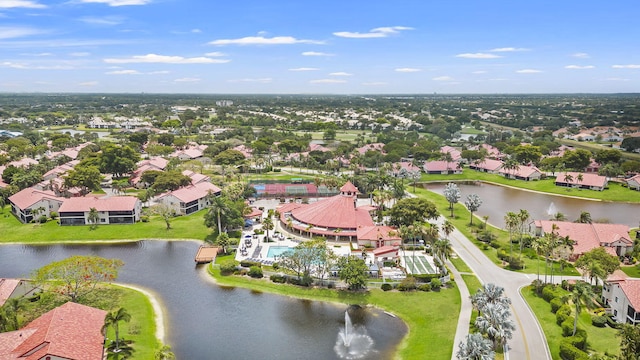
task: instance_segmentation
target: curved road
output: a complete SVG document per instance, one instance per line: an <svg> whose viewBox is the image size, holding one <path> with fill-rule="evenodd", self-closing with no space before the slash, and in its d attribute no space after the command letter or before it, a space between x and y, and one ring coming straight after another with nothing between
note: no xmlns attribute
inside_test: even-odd
<svg viewBox="0 0 640 360"><path fill-rule="evenodd" d="M489 258L456 228L449 236L453 248L458 255L473 271L482 283L492 283L504 287L506 296L510 298L512 302L511 308L516 329L511 340L507 342L509 350L504 359L533 360L552 359L544 334L534 314L520 294L520 288L529 284L536 278L536 274L522 274L505 270L497 266ZM462 307L460 315L461 320L458 325L458 330L455 337L453 356L454 360L457 351L459 342L467 335L471 307L469 299L465 299L461 290L462 302ZM441 216L437 221L440 226L446 220Z"/></svg>

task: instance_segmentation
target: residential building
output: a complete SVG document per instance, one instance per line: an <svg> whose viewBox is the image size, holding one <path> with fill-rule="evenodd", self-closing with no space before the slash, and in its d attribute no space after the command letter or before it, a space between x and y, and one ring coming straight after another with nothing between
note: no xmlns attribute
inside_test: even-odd
<svg viewBox="0 0 640 360"><path fill-rule="evenodd" d="M640 279L633 279L612 277L605 282L602 289L602 298L604 303L609 307L614 320L619 323L626 323L634 325L640 324Z"/></svg>
<svg viewBox="0 0 640 360"><path fill-rule="evenodd" d="M11 208L12 213L23 223L28 223L32 221L37 217L43 216L50 217L52 211L58 211L65 199L57 196L52 190L39 190L35 188L26 188L8 198Z"/></svg>
<svg viewBox="0 0 640 360"><path fill-rule="evenodd" d="M633 250L633 241L630 237L629 232L629 226L621 224L583 223L578 223L559 221L535 220L535 235L542 236L553 231L560 237L567 237L574 242L571 256L571 260L575 260L583 254L597 247L603 247L610 254L616 256L623 256L629 253ZM557 228L554 231L554 224Z"/></svg>
<svg viewBox="0 0 640 360"><path fill-rule="evenodd" d="M533 166L520 165L514 169L505 169L504 167L499 170L499 173L503 175L504 177L514 179L528 181L538 180L542 177L542 173L537 167Z"/></svg>
<svg viewBox="0 0 640 360"><path fill-rule="evenodd" d="M221 189L209 182L200 182L195 184L177 189L159 196L156 200L161 203L173 209L176 214L187 215L203 209L210 205L209 196L212 194L216 196L220 196Z"/></svg>
<svg viewBox="0 0 640 360"><path fill-rule="evenodd" d="M85 197L66 198L59 210L59 219L60 225L83 225L92 224L89 220L89 215L92 209L97 210L99 218L97 224L132 224L140 220L142 205L141 201L137 198L132 196L118 196L104 197L100 198L91 196Z"/></svg>
<svg viewBox="0 0 640 360"><path fill-rule="evenodd" d="M591 173L566 172L562 172L557 174L555 182L555 186L561 186L602 191L606 188L608 181L606 177Z"/></svg>
<svg viewBox="0 0 640 360"><path fill-rule="evenodd" d="M421 171L419 167L414 165L410 162L397 162L392 164L390 172L389 170L389 175L399 178L407 178L411 179L415 177L420 177Z"/></svg>
<svg viewBox="0 0 640 360"><path fill-rule="evenodd" d="M450 162L442 160L434 161L425 162L423 167L425 172L428 174L462 174L462 168L460 162Z"/></svg>
<svg viewBox="0 0 640 360"><path fill-rule="evenodd" d="M640 174L639 174L625 180L627 184L627 185L630 189L639 190L640 190Z"/></svg>
<svg viewBox="0 0 640 360"><path fill-rule="evenodd" d="M459 161L461 160L461 151L453 147L449 146L444 146L440 148L440 153L444 156L450 156L450 158L444 160Z"/></svg>
<svg viewBox="0 0 640 360"><path fill-rule="evenodd" d="M358 247L371 247L375 248L388 247L393 247L397 252L397 248L401 245L402 239L398 234L398 230L390 226L376 225L371 226L360 226L356 232Z"/></svg>
<svg viewBox="0 0 640 360"><path fill-rule="evenodd" d="M504 162L500 160L489 159L485 159L481 162L469 164L469 168L478 171L489 173L494 173L494 174L498 173L500 169L504 166Z"/></svg>
<svg viewBox="0 0 640 360"><path fill-rule="evenodd" d="M0 307L2 307L8 299L12 298L16 298L30 294L36 291L37 287L31 282L26 280L18 279L4 278L0 278Z"/></svg>
<svg viewBox="0 0 640 360"><path fill-rule="evenodd" d="M107 312L102 310L71 302L67 302L37 318L21 329L15 331L0 333L0 359L9 360L104 360L104 337L102 330Z"/></svg>

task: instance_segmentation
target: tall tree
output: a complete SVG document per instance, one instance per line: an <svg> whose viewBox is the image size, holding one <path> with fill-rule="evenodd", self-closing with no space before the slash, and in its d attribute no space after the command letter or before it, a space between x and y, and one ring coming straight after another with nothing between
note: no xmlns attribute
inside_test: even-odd
<svg viewBox="0 0 640 360"><path fill-rule="evenodd" d="M487 334L488 338L493 341L494 350L500 348L504 349L508 339L512 338L515 325L510 318L511 314L508 307L501 304L489 304L484 307L484 312L475 319L475 326L479 329L481 333Z"/></svg>
<svg viewBox="0 0 640 360"><path fill-rule="evenodd" d="M513 238L513 234L519 227L519 219L517 214L513 212L507 212L505 216L504 217L505 225L507 229L509 234L510 250L510 257L512 257Z"/></svg>
<svg viewBox="0 0 640 360"><path fill-rule="evenodd" d="M398 227L404 224L408 226L413 224L416 222L423 222L429 219L435 219L438 215L437 209L433 203L423 198L406 198L398 201L394 205L389 211L389 223L394 226Z"/></svg>
<svg viewBox="0 0 640 360"><path fill-rule="evenodd" d="M265 218L262 223L262 227L266 232L266 236L265 241L269 241L270 237L269 236L269 232L275 228L275 226L273 220L270 216L269 216Z"/></svg>
<svg viewBox="0 0 640 360"><path fill-rule="evenodd" d="M591 307L594 302L595 295L592 288L589 284L583 282L579 282L575 285L574 289L570 295L570 298L575 308L575 313L573 329L572 336L576 334L577 328L577 322L580 315L582 311L583 307Z"/></svg>
<svg viewBox="0 0 640 360"><path fill-rule="evenodd" d="M640 352L640 326L636 326L628 324L623 324L621 328L618 333L618 335L621 339L619 360L638 360Z"/></svg>
<svg viewBox="0 0 640 360"><path fill-rule="evenodd" d="M113 281L117 278L118 271L124 264L120 259L109 259L91 256L73 256L63 260L53 262L36 270L32 276L36 284L45 290L56 291L68 297L74 302L93 291L98 284Z"/></svg>
<svg viewBox="0 0 640 360"><path fill-rule="evenodd" d="M444 191L444 195L447 200L449 203L449 208L451 212L451 217L453 217L453 210L454 204L458 202L461 196L461 193L458 187L455 183L448 183L445 187Z"/></svg>
<svg viewBox="0 0 640 360"><path fill-rule="evenodd" d="M99 213L95 207L91 207L87 217L87 221L88 221L90 225L90 229L92 230L96 229L100 220L100 218Z"/></svg>
<svg viewBox="0 0 640 360"><path fill-rule="evenodd" d="M471 216L470 217L470 225L474 224L473 223L473 213L477 211L481 205L482 203L482 199L476 194L469 194L465 202L465 205L469 211Z"/></svg>
<svg viewBox="0 0 640 360"><path fill-rule="evenodd" d="M366 285L368 268L364 260L354 255L350 255L346 257L341 257L338 261L338 266L339 270L338 274L340 278L345 281L350 289L355 290L363 289Z"/></svg>
<svg viewBox="0 0 640 360"><path fill-rule="evenodd" d="M98 168L94 166L83 166L77 165L74 169L70 170L64 178L64 186L67 188L80 187L84 195L91 191L100 190L100 186L103 178Z"/></svg>
<svg viewBox="0 0 640 360"><path fill-rule="evenodd" d="M114 329L115 333L115 348L114 352L120 352L120 347L119 324L121 321L128 322L131 320L131 316L125 308L120 307L116 311L108 312L105 318L105 322L103 328L105 330L110 327Z"/></svg>

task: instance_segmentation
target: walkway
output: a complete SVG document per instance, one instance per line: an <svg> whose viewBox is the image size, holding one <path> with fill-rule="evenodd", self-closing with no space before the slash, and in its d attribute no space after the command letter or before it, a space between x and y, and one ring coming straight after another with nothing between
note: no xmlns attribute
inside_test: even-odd
<svg viewBox="0 0 640 360"><path fill-rule="evenodd" d="M540 360L551 360L550 352L545 337L535 316L523 298L520 294L520 288L529 284L535 279L535 275L518 273L505 270L497 266L489 258L456 228L449 236L452 246L460 258L471 268L482 283L492 283L505 288L505 295L511 299L513 318L516 328L512 339L508 341L509 350L504 359ZM467 335L471 311L471 307L467 289L466 301L461 289L462 307L455 339L453 356L455 360L455 352L457 351L459 342ZM437 221L440 226L446 220L441 216Z"/></svg>

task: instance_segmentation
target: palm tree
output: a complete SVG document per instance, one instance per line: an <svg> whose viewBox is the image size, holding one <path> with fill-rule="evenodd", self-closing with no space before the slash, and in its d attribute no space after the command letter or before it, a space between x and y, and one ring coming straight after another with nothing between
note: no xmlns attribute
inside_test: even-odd
<svg viewBox="0 0 640 360"><path fill-rule="evenodd" d="M221 219L221 215L226 214L230 210L224 198L220 196L216 196L212 194L210 196L209 214L217 216L218 234L222 233Z"/></svg>
<svg viewBox="0 0 640 360"><path fill-rule="evenodd" d="M456 354L456 358L460 360L493 360L495 357L495 352L493 351L491 342L483 337L481 333L473 333L467 335L463 341L459 344L459 348Z"/></svg>
<svg viewBox="0 0 640 360"><path fill-rule="evenodd" d="M265 218L262 223L262 227L265 231L266 229L266 236L265 241L268 242L269 240L269 231L274 229L275 226L274 225L272 218L268 216L268 217Z"/></svg>
<svg viewBox="0 0 640 360"><path fill-rule="evenodd" d="M526 230L526 226L530 216L529 212L525 209L520 209L519 213L517 214L519 222L520 228L519 246L520 250L520 254L522 253L523 243L523 236Z"/></svg>
<svg viewBox="0 0 640 360"><path fill-rule="evenodd" d="M118 345L115 341L111 341L107 348L107 360L117 360L130 358L133 354L134 350L131 345L134 341L122 339Z"/></svg>
<svg viewBox="0 0 640 360"><path fill-rule="evenodd" d="M517 229L518 229L519 223L519 219L517 214L513 212L507 212L507 213L504 217L505 224L509 233L510 251L510 259L512 256L512 247L513 243L512 240L513 236L513 232Z"/></svg>
<svg viewBox="0 0 640 360"><path fill-rule="evenodd" d="M564 177L564 181L568 187L573 180L573 176L569 173L565 173Z"/></svg>
<svg viewBox="0 0 640 360"><path fill-rule="evenodd" d="M441 226L441 229L445 235L445 238L448 239L448 237L455 229L454 225L448 220L445 220Z"/></svg>
<svg viewBox="0 0 640 360"><path fill-rule="evenodd" d="M447 239L441 239L435 242L434 251L441 265L441 275L445 275L446 269L445 265L445 261L451 257L453 250L451 242Z"/></svg>
<svg viewBox="0 0 640 360"><path fill-rule="evenodd" d="M543 252L547 245L546 246L547 239L544 237L535 237L533 240L531 245L532 249L536 252L537 256L537 280L539 283L540 279L540 274L539 270L540 256Z"/></svg>
<svg viewBox="0 0 640 360"><path fill-rule="evenodd" d="M128 322L132 319L126 309L122 307L114 311L107 313L103 327L103 332L109 327L113 327L115 331L115 348L114 352L120 352L119 324L121 321Z"/></svg>
<svg viewBox="0 0 640 360"><path fill-rule="evenodd" d="M480 314L484 312L484 308L489 304L501 304L507 307L511 304L511 300L504 295L505 289L492 283L486 283L473 295L470 296L471 301L473 306Z"/></svg>
<svg viewBox="0 0 640 360"><path fill-rule="evenodd" d="M577 322L580 315L584 306L589 307L594 303L594 299L595 295L592 288L589 284L582 282L578 282L574 288L573 292L570 294L570 298L573 303L575 307L575 311L574 324L572 336L576 335L577 327Z"/></svg>
<svg viewBox="0 0 640 360"><path fill-rule="evenodd" d="M580 214L579 218L576 221L576 222L581 223L588 223L588 224L592 223L592 219L590 213L586 211L582 211Z"/></svg>
<svg viewBox="0 0 640 360"><path fill-rule="evenodd" d="M466 202L465 200L465 205L469 211L470 213L470 225L473 225L473 213L478 210L482 203L482 201L480 197L476 194L468 194Z"/></svg>
<svg viewBox="0 0 640 360"><path fill-rule="evenodd" d="M480 331L482 333L487 334L488 338L493 341L494 349L497 350L499 346L503 348L505 347L507 340L511 338L515 329L515 325L510 318L511 314L508 307L499 303L495 304L490 303L484 307L483 313L476 318L475 325Z"/></svg>
<svg viewBox="0 0 640 360"><path fill-rule="evenodd" d="M90 228L91 230L96 229L99 221L100 220L99 213L95 207L91 207L89 212L88 215L87 220L90 224Z"/></svg>
<svg viewBox="0 0 640 360"><path fill-rule="evenodd" d="M584 174L580 173L576 176L576 183L581 183L584 179L583 175Z"/></svg>

